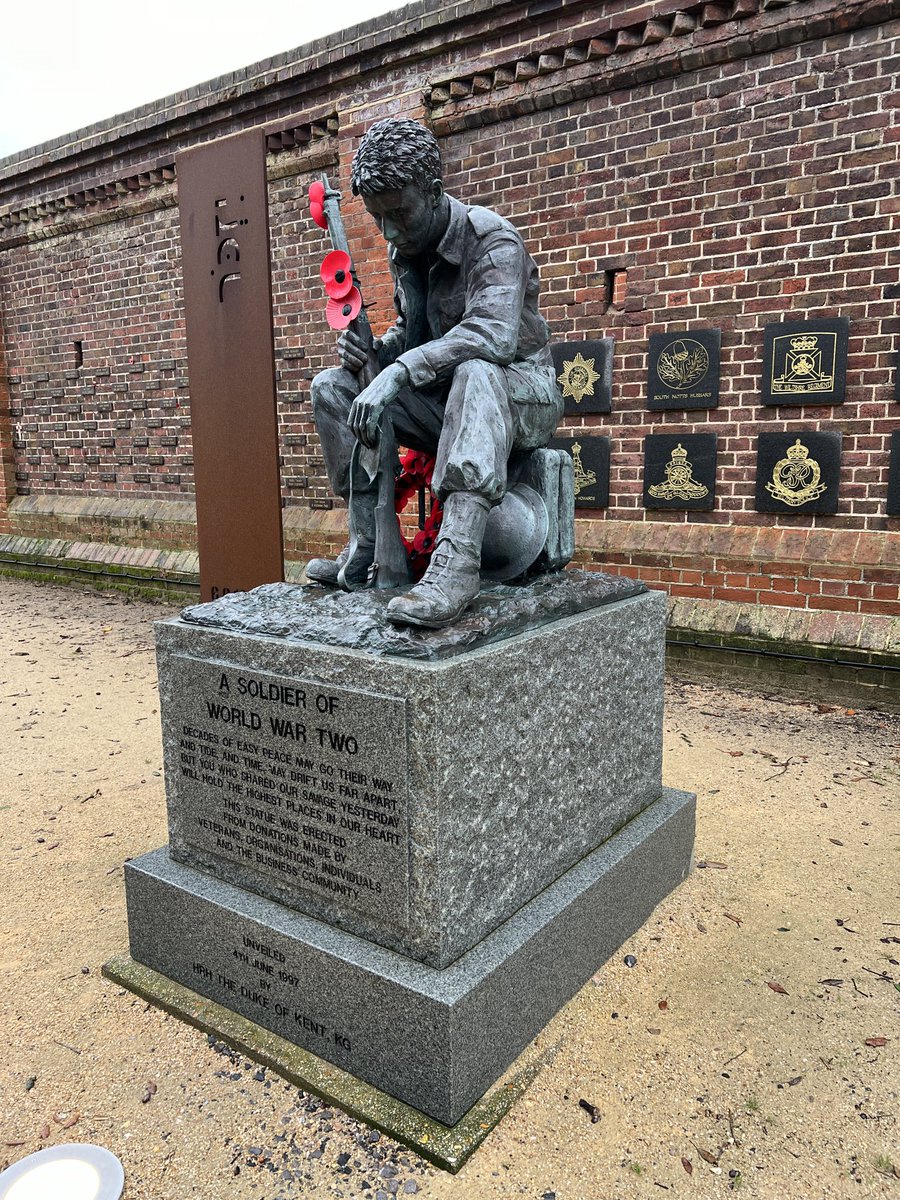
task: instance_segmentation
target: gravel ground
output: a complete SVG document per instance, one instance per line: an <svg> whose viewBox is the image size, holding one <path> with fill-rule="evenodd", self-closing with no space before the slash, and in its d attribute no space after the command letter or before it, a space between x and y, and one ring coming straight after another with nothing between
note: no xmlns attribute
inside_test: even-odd
<svg viewBox="0 0 900 1200"><path fill-rule="evenodd" d="M698 793L697 871L559 1014L546 1035L562 1042L561 1052L456 1178L435 1170L409 1152L99 977L101 964L127 945L121 863L165 842L167 832L151 624L170 612L120 598L0 579L3 619L0 635L0 857L3 873L0 960L7 983L0 997L0 1167L63 1140L98 1142L123 1159L128 1200L182 1200L186 1197L281 1200L297 1197L528 1197L537 1200L626 1200L663 1194L711 1198L734 1191L769 1200L900 1195L897 1107L900 991L900 717L800 701L670 678L667 692L665 782Z"/></svg>

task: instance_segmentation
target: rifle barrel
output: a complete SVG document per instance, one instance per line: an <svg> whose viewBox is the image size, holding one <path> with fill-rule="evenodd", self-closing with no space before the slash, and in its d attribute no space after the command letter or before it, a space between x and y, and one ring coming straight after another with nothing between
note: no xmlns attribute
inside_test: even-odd
<svg viewBox="0 0 900 1200"><path fill-rule="evenodd" d="M344 251L352 259L340 209L341 192L331 188L327 175L323 174L321 180L325 189L323 208L328 225L328 229L334 249ZM352 323L355 331L369 344L373 337L370 323L364 307ZM355 267L351 266L352 275L354 284L361 293L361 289Z"/></svg>

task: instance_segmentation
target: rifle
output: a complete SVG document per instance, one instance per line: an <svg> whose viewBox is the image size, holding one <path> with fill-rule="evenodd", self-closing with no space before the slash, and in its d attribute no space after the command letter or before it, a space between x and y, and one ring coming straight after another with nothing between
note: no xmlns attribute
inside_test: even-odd
<svg viewBox="0 0 900 1200"><path fill-rule="evenodd" d="M389 412L385 411L381 418L376 445L370 448L356 442L350 462L351 558L356 550L357 532L353 518L354 496L377 488L377 500L375 508L375 553L368 579L368 586L383 589L401 587L411 582L409 562L394 504L397 444ZM311 212L314 220L329 233L334 250L346 256L335 274L338 294L329 300L328 319L333 328L350 328L367 348L367 360L358 374L361 392L375 378L380 369L371 328L362 300L358 278L353 266L340 209L341 193L330 187L327 175L323 175L318 189L314 183L310 189ZM345 272L349 269L351 285L347 290Z"/></svg>

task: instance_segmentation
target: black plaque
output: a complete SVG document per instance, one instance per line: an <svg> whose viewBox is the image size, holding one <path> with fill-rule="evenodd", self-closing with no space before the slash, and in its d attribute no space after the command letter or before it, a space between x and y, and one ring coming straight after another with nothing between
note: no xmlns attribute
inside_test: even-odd
<svg viewBox="0 0 900 1200"><path fill-rule="evenodd" d="M895 430L891 435L891 446L886 510L888 516L900 516L900 430Z"/></svg>
<svg viewBox="0 0 900 1200"><path fill-rule="evenodd" d="M709 510L714 508L715 496L716 458L717 438L714 433L686 435L654 434L644 438L644 507L651 509L676 509Z"/></svg>
<svg viewBox="0 0 900 1200"><path fill-rule="evenodd" d="M770 324L765 327L762 399L765 405L838 404L844 401L849 323L848 318L823 318L814 320Z"/></svg>
<svg viewBox="0 0 900 1200"><path fill-rule="evenodd" d="M648 408L653 411L677 409L717 408L719 399L720 350L721 332L717 329L697 329L674 334L666 333L652 334L649 341L648 372Z"/></svg>
<svg viewBox="0 0 900 1200"><path fill-rule="evenodd" d="M583 435L575 437L559 437L552 440L549 446L568 452L573 459L574 468L575 508L607 508L609 503L610 438L604 436Z"/></svg>
<svg viewBox="0 0 900 1200"><path fill-rule="evenodd" d="M564 397L566 414L589 413L607 413L611 411L612 368L615 338L603 338L591 341L569 342L551 345L551 350L558 381Z"/></svg>
<svg viewBox="0 0 900 1200"><path fill-rule="evenodd" d="M789 433L769 432L759 434L757 443L756 511L789 514L811 513L832 514L837 512L842 434L838 432L793 431Z"/></svg>

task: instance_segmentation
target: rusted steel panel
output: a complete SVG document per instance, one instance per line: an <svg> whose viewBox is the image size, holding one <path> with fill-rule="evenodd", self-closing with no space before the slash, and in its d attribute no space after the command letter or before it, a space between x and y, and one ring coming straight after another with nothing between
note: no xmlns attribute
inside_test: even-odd
<svg viewBox="0 0 900 1200"><path fill-rule="evenodd" d="M283 551L275 385L270 260L264 133L257 128L193 148L177 157L189 380L190 386L201 593L203 600L283 579Z"/></svg>

